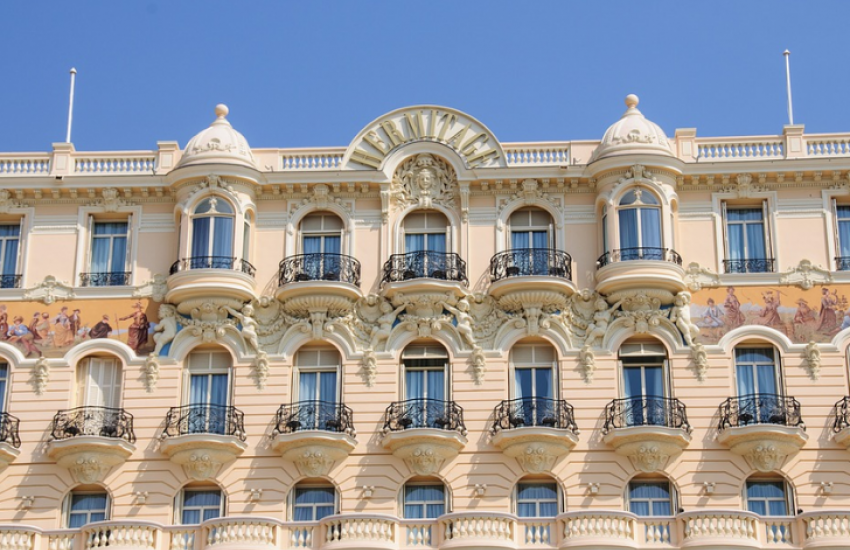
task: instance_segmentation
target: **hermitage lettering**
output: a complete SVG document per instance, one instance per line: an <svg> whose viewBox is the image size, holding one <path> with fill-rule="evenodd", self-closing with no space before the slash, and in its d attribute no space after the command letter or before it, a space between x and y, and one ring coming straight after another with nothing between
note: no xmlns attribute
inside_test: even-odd
<svg viewBox="0 0 850 550"><path fill-rule="evenodd" d="M440 108L427 108L413 110L397 111L369 126L353 144L350 160L373 168L378 169L388 154L399 146L418 141L434 141L449 146L461 154L470 168L486 165L502 157L496 138L479 123L460 113Z"/></svg>

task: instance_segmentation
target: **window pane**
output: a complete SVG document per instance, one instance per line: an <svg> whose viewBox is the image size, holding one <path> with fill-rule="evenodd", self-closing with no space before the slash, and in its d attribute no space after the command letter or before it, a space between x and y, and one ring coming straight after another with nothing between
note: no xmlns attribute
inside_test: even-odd
<svg viewBox="0 0 850 550"><path fill-rule="evenodd" d="M641 224L641 242L640 246L645 247L661 247L661 233L660 210L656 208L640 208Z"/></svg>

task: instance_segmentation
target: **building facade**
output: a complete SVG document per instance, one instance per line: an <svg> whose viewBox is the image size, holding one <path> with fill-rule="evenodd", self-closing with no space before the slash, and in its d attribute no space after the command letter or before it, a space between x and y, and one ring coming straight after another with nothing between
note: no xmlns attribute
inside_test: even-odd
<svg viewBox="0 0 850 550"><path fill-rule="evenodd" d="M451 108L418 106L393 111L370 122L345 148L252 149L218 105L215 121L181 147L162 141L154 151L82 152L63 142L48 153L0 155L0 550L165 550L286 549L813 548L850 548L850 392L846 354L850 334L850 135L813 135L787 125L781 135L703 139L692 129L679 129L671 139L637 109L638 97L628 96L626 112L597 140L543 143L500 143L481 121Z"/></svg>

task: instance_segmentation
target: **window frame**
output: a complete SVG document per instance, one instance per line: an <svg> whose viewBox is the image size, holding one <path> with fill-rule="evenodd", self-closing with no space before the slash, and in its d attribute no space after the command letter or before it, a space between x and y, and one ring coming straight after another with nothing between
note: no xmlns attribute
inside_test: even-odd
<svg viewBox="0 0 850 550"><path fill-rule="evenodd" d="M93 273L116 273L110 270L105 272L94 270L93 262L94 258L94 243L96 238L104 238L104 236L95 237L95 226L98 224L121 223L125 223L127 227L124 234L125 242L125 250L124 267L123 272L132 272L131 265L132 244L131 239L133 223L133 214L130 213L125 216L119 217L106 217L93 214L89 214L88 219L88 232L89 236L85 264L86 271ZM120 234L110 234L109 257L108 265L112 265L112 261L114 250L114 240Z"/></svg>
<svg viewBox="0 0 850 550"><path fill-rule="evenodd" d="M87 356L78 363L76 369L76 382L77 386L76 390L75 401L77 407L100 407L120 409L123 402L124 372L123 363L117 357L111 356ZM118 388L111 390L117 393L113 396L116 400L114 404L107 405L106 398L103 405L93 405L89 403L90 395L89 393L92 364L96 361L109 362L113 371L113 382L112 386ZM102 392L105 388L98 384Z"/></svg>
<svg viewBox="0 0 850 550"><path fill-rule="evenodd" d="M514 233L527 233L530 235L536 232L546 232L547 237L546 241L547 245L544 249L557 249L555 240L554 221L551 213L543 208L531 206L519 208L510 213L508 217L507 245L506 249L513 249L513 237ZM519 231L516 230L514 224L514 216L527 212L529 220L529 225L524 227ZM549 223L545 225L532 225L534 212L541 212L549 219ZM533 246L533 239L529 237L529 249L539 249Z"/></svg>
<svg viewBox="0 0 850 550"><path fill-rule="evenodd" d="M452 221L446 214L438 210L430 209L423 210L414 210L406 214L400 223L400 232L401 236L399 244L400 253L404 254L418 251L407 250L406 241L407 234L425 235L425 246L421 251L431 251L428 245L428 235L445 235L445 254L453 253L454 249L452 237L453 232ZM415 228L415 231L408 231L407 224L410 218L421 214L425 216L425 228ZM445 226L442 231L438 228L428 228L429 217L439 215L445 222Z"/></svg>
<svg viewBox="0 0 850 550"><path fill-rule="evenodd" d="M744 230L745 240L745 255L737 260L745 261L762 259L776 261L775 255L773 249L772 234L772 226L770 216L771 209L769 199L764 197L757 203L748 204L727 200L720 200L721 219L723 244L724 261L732 260L730 252L731 250L729 238L729 225L730 223L728 213L731 210L758 210L760 205L762 213L761 225L764 236L764 242L765 258L751 258L748 251L749 246L746 240L746 230ZM734 223L746 226L748 222L732 222ZM775 272L775 265L774 268L771 272ZM748 270L743 273L750 273Z"/></svg>
<svg viewBox="0 0 850 550"><path fill-rule="evenodd" d="M734 395L737 397L744 397L739 392L738 350L770 350L773 357L773 373L777 391L776 395L782 397L786 397L786 391L784 383L782 356L776 346L766 343L762 345L755 344L738 345L733 348L733 357L734 375L733 379L734 385ZM744 394L747 395L760 395L763 393L755 390L754 394ZM754 371L754 381L757 386L758 383L756 374ZM746 363L754 366L767 363ZM774 395L765 393L762 395Z"/></svg>
<svg viewBox="0 0 850 550"><path fill-rule="evenodd" d="M181 488L175 496L174 507L174 525L199 525L208 520L203 520L203 510L208 509L203 507L196 508L201 511L201 521L196 524L183 523L183 515L185 508L185 492L218 492L220 497L219 508L219 514L218 518L226 517L227 506L228 500L225 491L216 485L211 486L185 487Z"/></svg>
<svg viewBox="0 0 850 550"><path fill-rule="evenodd" d="M408 369L416 371L438 371L441 367L433 366L413 366L409 367L405 362L406 359L417 360L423 360L432 359L436 360L443 359L444 361L442 368L444 381L443 386L444 398L443 400L447 402L452 401L451 384L451 359L447 349L440 344L434 343L430 344L413 344L406 346L400 355L401 395L403 401L410 399L434 399L429 396L426 388L426 395L419 397L413 397L409 396L407 387L406 376ZM435 355L431 356L426 352L422 357L415 357L405 356L410 350L420 348L427 350L432 349L440 349L444 355L439 356Z"/></svg>
<svg viewBox="0 0 850 550"><path fill-rule="evenodd" d="M560 484L554 479L533 479L531 480L519 480L515 485L512 494L512 506L514 514L523 519L544 518L553 518L564 512L564 496ZM553 516L547 516L539 515L540 507L541 502L545 503L552 502L549 500L542 500L527 501L520 502L519 496L520 488L524 485L551 485L555 487L556 494L555 499L557 510ZM526 516L520 515L520 503L534 502L538 515L530 516Z"/></svg>
<svg viewBox="0 0 850 550"><path fill-rule="evenodd" d="M306 254L304 244L304 237L318 237L321 239L320 254L333 254L325 251L325 239L328 237L339 237L339 250L338 254L342 254L345 249L345 222L340 216L333 212L323 211L316 211L306 215L299 221L298 228L298 237L296 245L297 254ZM321 229L304 229L305 222L312 218L316 218L321 217ZM331 217L337 219L340 224L339 230L329 229L324 228L326 217Z"/></svg>
<svg viewBox="0 0 850 550"><path fill-rule="evenodd" d="M625 489L625 499L627 511L640 517L653 518L659 518L674 517L678 509L678 493L673 483L668 478L643 478L637 477L629 481ZM633 485L666 485L667 489L668 497L666 501L659 499L633 499L631 495L632 491ZM646 515L640 515L632 510L632 502L636 500L639 502L647 502L649 506L650 514ZM667 502L669 505L670 515L657 515L653 513L655 502Z"/></svg>
<svg viewBox="0 0 850 550"><path fill-rule="evenodd" d="M641 398L654 397L669 398L673 397L671 375L667 350L662 344L655 342L627 342L621 345L617 356L619 371L620 395L622 399L638 397L626 395L626 384L625 369L630 368L641 368ZM646 380L644 372L646 367L658 365L661 369L662 395L658 396L648 395L646 391ZM641 345L640 353L631 353L623 354L623 348L632 345ZM638 365L636 360L632 366L627 366L623 359L644 358L648 358ZM645 346L651 346L659 348L661 352L655 352ZM653 357L659 360L656 364L650 362Z"/></svg>
<svg viewBox="0 0 850 550"><path fill-rule="evenodd" d="M544 398L556 400L560 400L559 372L558 365L559 365L557 349L549 343L545 343L518 343L511 347L509 355L509 363L510 377L508 386L510 400L519 399L517 389L517 371L526 369L531 370L536 374L537 369L550 368L550 386L552 395ZM535 348L542 348L547 347L552 350L553 358L552 363L548 363L535 361L527 363L515 361L514 351L518 348L532 348L532 354L536 355ZM531 399L536 399L541 396L536 395L536 384L533 384L533 391L534 395L530 396ZM534 381L537 378L533 376Z"/></svg>
<svg viewBox="0 0 850 550"><path fill-rule="evenodd" d="M795 504L795 496L792 485L783 477L771 477L753 476L745 480L742 490L744 509L761 517L790 517L794 516L796 511ZM780 499L753 499L765 502L765 510L767 513L763 515L752 511L750 508L750 499L748 496L748 492L750 485L756 483L779 483L782 485L784 501L786 508L786 515L771 515L769 512L769 502L774 502Z"/></svg>
<svg viewBox="0 0 850 550"><path fill-rule="evenodd" d="M451 513L449 490L445 483L439 480L434 480L430 481L409 481L403 484L400 493L400 512L399 516L403 519L418 520L432 520L446 514ZM407 518L406 513L406 508L408 504L407 497L407 487L441 487L443 495L442 503L443 507L443 513L433 518L427 516L427 506L436 504L436 501L421 501L412 503L423 508L423 517L419 518Z"/></svg>
<svg viewBox="0 0 850 550"><path fill-rule="evenodd" d="M16 222L12 221L0 221L0 226L17 227L19 233L15 236L0 236L0 276L15 275L22 275L24 235L23 218ZM9 273L5 273L6 269L5 260L6 241L12 240L17 240L17 252L15 255L15 262L14 269Z"/></svg>
<svg viewBox="0 0 850 550"><path fill-rule="evenodd" d="M625 210L638 210L635 219L635 229L638 246L634 248L656 248L646 245L643 241L642 220L641 209L651 209L657 212L658 218L659 232L658 236L660 245L658 248L665 248L666 241L664 228L664 211L663 204L659 197L655 192L648 188L640 185L631 186L619 196L615 209L616 213L617 229L617 237L618 247L621 251L629 248L624 247L621 236L623 231L623 225L620 213ZM621 204L623 199L630 193L637 191L637 195L633 203L626 205ZM645 203L641 200L641 196L646 193L653 197L655 204ZM606 248L605 252L610 252ZM605 238L607 241L607 234Z"/></svg>
<svg viewBox="0 0 850 550"><path fill-rule="evenodd" d="M190 257L214 257L216 229L216 219L223 218L228 218L231 220L230 257L235 257L237 242L237 220L236 209L233 203L225 197L213 194L205 197L198 201L193 207L189 219L188 249ZM196 254L194 247L195 220L201 218L210 218L209 231L206 254L202 255ZM217 201L212 206L213 210L201 213L196 213L199 208L207 201L213 200ZM214 206L220 202L225 202L232 212L218 212Z"/></svg>
<svg viewBox="0 0 850 550"><path fill-rule="evenodd" d="M112 501L110 493L104 489L103 491L93 490L73 490L69 492L64 500L62 513L63 517L63 525L68 529L79 529L91 523L96 523L90 520L92 510L85 511L88 520L79 527L71 527L71 516L76 513L82 513L73 511L73 500L75 496L96 495L105 495L104 519L96 521L109 521L111 517L112 505Z"/></svg>
<svg viewBox="0 0 850 550"><path fill-rule="evenodd" d="M336 376L335 393L335 403L341 404L343 401L342 366L342 356L337 349L333 347L315 346L305 346L296 352L293 362L293 368L292 404L304 401L319 401L318 397L304 400L300 392L301 374L304 372L314 372L318 373L329 372L334 372ZM336 354L337 361L334 366L328 365L306 366L299 364L299 354L303 352L310 352L315 351L327 353L331 352ZM317 383L317 391L321 388Z"/></svg>
<svg viewBox="0 0 850 550"><path fill-rule="evenodd" d="M296 483L289 492L288 503L289 516L290 521L307 522L317 522L326 517L332 516L340 513L340 495L336 486L331 483L324 484L320 483ZM308 507L306 506L296 506L296 491L300 489L332 489L334 494L333 507L333 512L327 516L315 520L317 505L311 505L313 510L313 519L309 520L295 520L295 511L296 507Z"/></svg>

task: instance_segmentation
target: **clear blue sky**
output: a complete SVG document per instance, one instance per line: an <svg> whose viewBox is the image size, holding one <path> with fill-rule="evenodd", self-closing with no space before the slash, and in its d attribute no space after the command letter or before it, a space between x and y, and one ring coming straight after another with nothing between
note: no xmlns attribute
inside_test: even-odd
<svg viewBox="0 0 850 550"><path fill-rule="evenodd" d="M177 140L183 147L189 138L212 121L214 104L227 103L231 121L255 147L346 146L359 130L377 116L402 106L431 102L457 108L483 121L501 141L597 139L624 110L623 97L630 92L641 96L640 109L672 136L676 128L696 127L701 136L778 134L787 122L783 49L791 50L795 122L805 124L807 132L850 132L850 113L846 98L850 89L849 2L753 1L678 2L658 1L539 2L527 1L245 2L152 0L129 2L3 2L0 9L3 74L0 87L0 151L45 151L65 137L70 66L78 69L73 140L77 150L154 149L158 140Z"/></svg>

